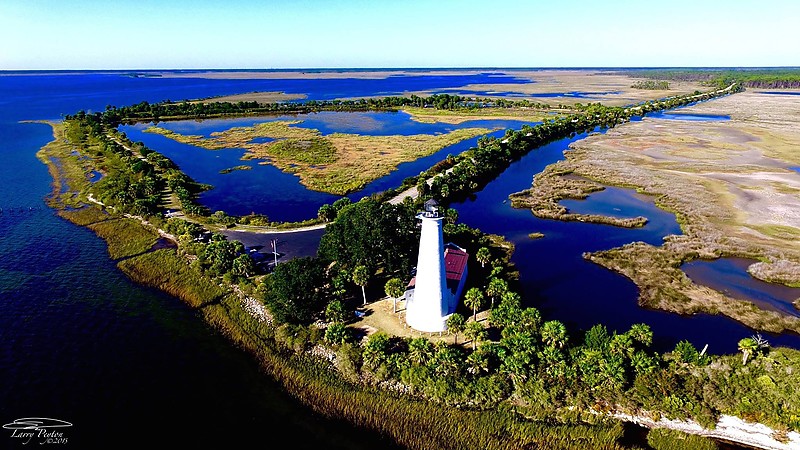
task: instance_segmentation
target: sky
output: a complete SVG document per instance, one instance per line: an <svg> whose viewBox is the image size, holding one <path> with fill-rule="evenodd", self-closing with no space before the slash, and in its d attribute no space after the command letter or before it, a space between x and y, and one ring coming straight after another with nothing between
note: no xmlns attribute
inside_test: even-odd
<svg viewBox="0 0 800 450"><path fill-rule="evenodd" d="M733 67L800 66L800 1L686 0L656 2L643 0L529 0L525 1L487 0L285 0L169 0L0 0L0 70L115 69L226 69L468 67Z"/></svg>

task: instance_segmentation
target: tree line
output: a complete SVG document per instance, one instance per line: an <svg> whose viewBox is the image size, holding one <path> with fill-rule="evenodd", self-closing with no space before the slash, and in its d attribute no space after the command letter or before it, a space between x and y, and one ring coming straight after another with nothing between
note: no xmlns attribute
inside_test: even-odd
<svg viewBox="0 0 800 450"><path fill-rule="evenodd" d="M779 89L800 88L800 69L786 68L779 68L727 69L722 68L718 69L667 69L633 70L624 72L633 77L660 80L668 80L698 82L705 85L719 88L723 88L733 83L738 83L744 87L759 88L775 88Z"/></svg>
<svg viewBox="0 0 800 450"><path fill-rule="evenodd" d="M548 108L548 105L528 100L515 100L472 97L449 94L437 94L424 97L413 95L407 96L391 96L374 98L294 101L285 102L262 103L254 101L224 102L202 101L191 101L185 100L177 102L167 100L163 102L153 103L145 101L132 105L119 107L108 104L105 110L98 114L102 124L113 127L120 125L143 121L157 121L191 118L203 118L266 114L301 114L325 111L349 111L394 110L403 107L414 107L450 110L495 107L510 108L515 107ZM86 115L84 110L77 114Z"/></svg>

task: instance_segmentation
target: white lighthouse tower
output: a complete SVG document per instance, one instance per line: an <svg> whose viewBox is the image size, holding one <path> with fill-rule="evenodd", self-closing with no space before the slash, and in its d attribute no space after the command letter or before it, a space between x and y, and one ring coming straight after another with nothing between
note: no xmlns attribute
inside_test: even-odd
<svg viewBox="0 0 800 450"><path fill-rule="evenodd" d="M425 210L416 216L421 222L421 233L418 260L413 289L407 294L406 311L406 323L416 330L428 332L440 332L446 329L446 319L450 312L452 300L447 284L444 256L444 248L442 224L443 217L435 200L429 200L425 205Z"/></svg>

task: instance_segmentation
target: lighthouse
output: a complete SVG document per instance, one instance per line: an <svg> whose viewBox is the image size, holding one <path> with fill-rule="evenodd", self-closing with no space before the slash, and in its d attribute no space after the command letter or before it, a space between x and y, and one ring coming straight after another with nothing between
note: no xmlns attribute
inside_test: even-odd
<svg viewBox="0 0 800 450"><path fill-rule="evenodd" d="M468 255L463 249L452 243L445 244L443 237L443 216L436 200L430 200L425 203L424 210L415 216L421 221L421 229L418 259L415 276L411 281L406 292L406 323L416 330L428 332L440 332L446 330L446 320L456 309L466 277Z"/></svg>

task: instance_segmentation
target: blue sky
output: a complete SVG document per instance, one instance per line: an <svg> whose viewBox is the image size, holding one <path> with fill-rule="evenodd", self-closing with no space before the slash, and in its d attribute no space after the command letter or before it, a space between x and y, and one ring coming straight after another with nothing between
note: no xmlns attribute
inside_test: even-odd
<svg viewBox="0 0 800 450"><path fill-rule="evenodd" d="M381 67L610 67L657 66L800 66L800 2L795 0L763 1L599 1L555 0L543 1L403 0L383 1L303 0L279 1L219 0L127 1L105 0L1 0L0 9L0 70L50 69L244 68Z"/></svg>

